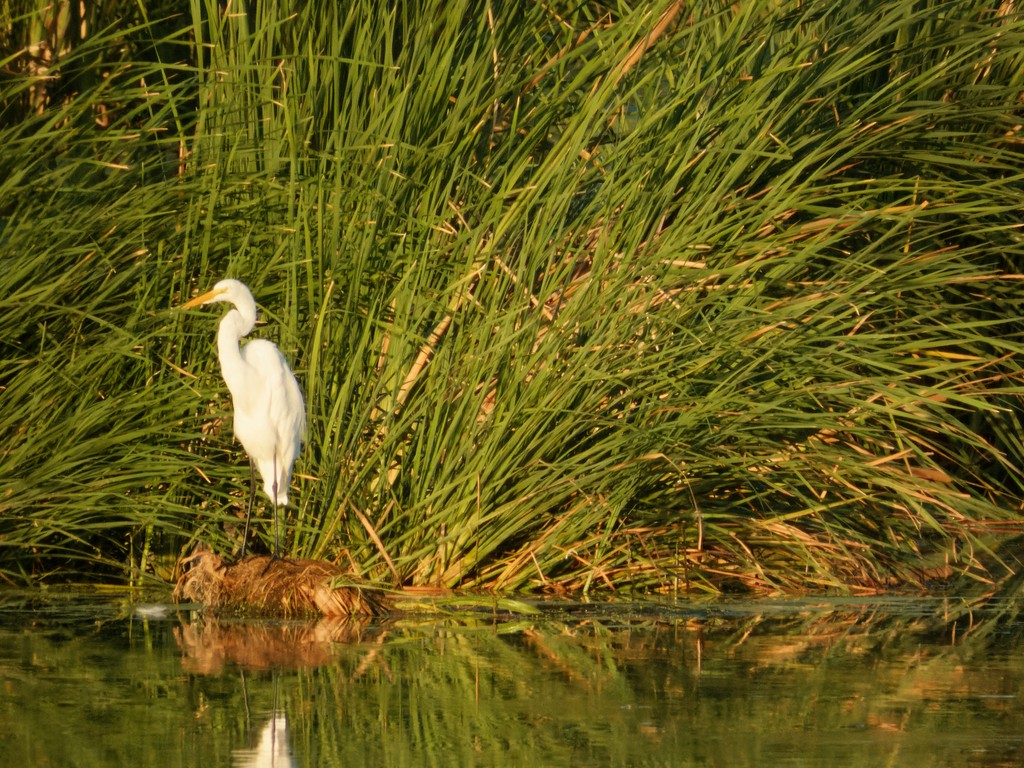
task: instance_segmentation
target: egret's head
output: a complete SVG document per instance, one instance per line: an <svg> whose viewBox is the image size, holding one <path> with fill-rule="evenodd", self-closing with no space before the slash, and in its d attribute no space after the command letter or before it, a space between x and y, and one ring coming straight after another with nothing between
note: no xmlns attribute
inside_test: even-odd
<svg viewBox="0 0 1024 768"><path fill-rule="evenodd" d="M181 310L187 310L202 305L218 302L228 302L238 306L244 301L252 302L252 295L246 286L238 280L230 279L224 279L215 284L212 289L194 298L181 306Z"/></svg>

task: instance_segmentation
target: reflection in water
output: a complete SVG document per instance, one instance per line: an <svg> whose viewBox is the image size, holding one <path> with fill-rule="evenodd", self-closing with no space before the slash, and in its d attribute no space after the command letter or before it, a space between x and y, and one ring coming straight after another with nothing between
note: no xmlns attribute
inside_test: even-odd
<svg viewBox="0 0 1024 768"><path fill-rule="evenodd" d="M287 719L283 712L278 711L274 713L262 729L259 742L254 749L234 749L234 765L240 768L293 768L294 764L289 751L287 732Z"/></svg>
<svg viewBox="0 0 1024 768"><path fill-rule="evenodd" d="M229 665L246 670L294 669L321 666L333 658L332 649L337 645L367 642L381 634L383 625L380 621L372 623L369 617L335 617L310 623L297 621L281 622L222 623L210 618L187 620L174 628L174 636L184 655L184 666L187 671L205 675L219 674Z"/></svg>
<svg viewBox="0 0 1024 768"><path fill-rule="evenodd" d="M540 616L464 612L450 617L403 615L388 622L217 622L184 611L161 618L116 605L60 603L5 606L0 593L0 765L148 766L241 765L494 765L851 766L1024 766L1024 627L1018 602L988 605L952 600L838 600L545 606ZM103 723L103 739L96 739L96 723Z"/></svg>

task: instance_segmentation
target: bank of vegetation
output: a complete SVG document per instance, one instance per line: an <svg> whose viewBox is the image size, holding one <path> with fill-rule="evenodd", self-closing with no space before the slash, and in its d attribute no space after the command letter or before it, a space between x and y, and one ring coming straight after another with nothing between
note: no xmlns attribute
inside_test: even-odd
<svg viewBox="0 0 1024 768"><path fill-rule="evenodd" d="M296 467L288 547L292 556L335 561L378 583L512 591L683 591L919 588L956 579L987 589L1017 572L1024 478L1022 414L1024 23L1014 1L780 2L537 3L413 0L401 3L29 2L0 5L0 578L12 584L78 575L99 581L171 576L171 564L200 541L226 553L235 548L249 483L246 458L230 435L230 401L216 367L215 313L177 313L175 307L225 275L250 285L266 320L256 333L277 340L296 371L308 402L309 439Z"/></svg>

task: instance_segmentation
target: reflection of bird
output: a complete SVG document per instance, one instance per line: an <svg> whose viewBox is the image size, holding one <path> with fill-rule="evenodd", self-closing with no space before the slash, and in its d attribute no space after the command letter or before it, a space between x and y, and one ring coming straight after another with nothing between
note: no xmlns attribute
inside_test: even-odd
<svg viewBox="0 0 1024 768"><path fill-rule="evenodd" d="M292 467L298 455L305 428L305 409L299 385L277 346L270 341L259 339L250 340L242 347L238 342L255 327L256 305L249 288L237 280L227 279L219 282L209 291L184 304L182 310L216 302L228 302L235 307L220 321L218 335L218 353L223 376L232 396L234 411L234 433L250 457L251 482L249 502L240 558L244 557L255 492L255 476L252 464L257 465L264 482L264 490L274 505L274 556L278 555L277 505L287 505Z"/></svg>
<svg viewBox="0 0 1024 768"><path fill-rule="evenodd" d="M234 750L234 764L240 768L290 768L295 765L289 749L287 730L287 720L284 712L274 712L272 717L265 725L261 733L260 742L255 749L242 749Z"/></svg>

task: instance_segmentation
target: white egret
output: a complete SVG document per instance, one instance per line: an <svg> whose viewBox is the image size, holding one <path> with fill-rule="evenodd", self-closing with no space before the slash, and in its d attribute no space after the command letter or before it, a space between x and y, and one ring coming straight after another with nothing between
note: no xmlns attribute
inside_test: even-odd
<svg viewBox="0 0 1024 768"><path fill-rule="evenodd" d="M286 506L293 465L299 453L305 430L305 407L298 383L278 347L268 340L254 339L240 347L240 340L253 330L256 320L256 303L249 289L241 281L226 279L220 281L209 291L182 305L183 310L210 303L226 302L234 306L220 321L217 339L219 359L223 377L231 394L234 408L234 434L250 457L250 494L240 558L244 557L255 492L254 463L264 481L264 489L274 506L274 557L279 555L277 506Z"/></svg>

